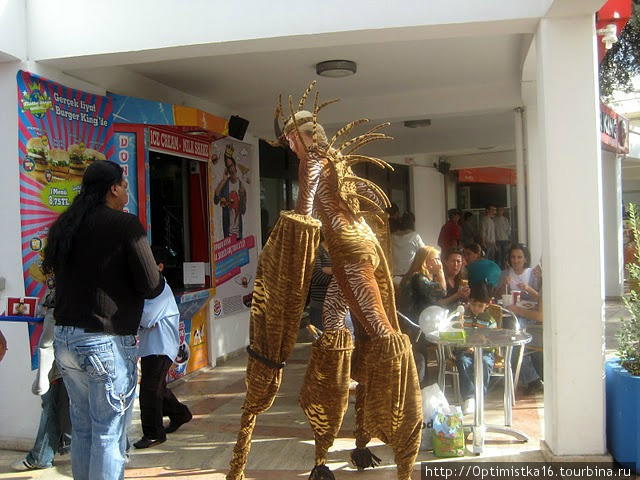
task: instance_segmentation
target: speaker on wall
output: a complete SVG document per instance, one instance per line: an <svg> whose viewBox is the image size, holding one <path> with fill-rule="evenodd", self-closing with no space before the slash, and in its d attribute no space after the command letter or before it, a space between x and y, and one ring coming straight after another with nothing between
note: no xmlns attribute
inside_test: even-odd
<svg viewBox="0 0 640 480"><path fill-rule="evenodd" d="M228 132L230 136L239 140L243 140L245 134L247 130L249 125L249 121L239 116L234 115L230 117L228 125Z"/></svg>

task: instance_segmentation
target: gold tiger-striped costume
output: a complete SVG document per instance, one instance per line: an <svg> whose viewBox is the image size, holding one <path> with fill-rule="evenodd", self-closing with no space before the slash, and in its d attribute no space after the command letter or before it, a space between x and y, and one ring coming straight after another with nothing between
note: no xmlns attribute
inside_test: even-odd
<svg viewBox="0 0 640 480"><path fill-rule="evenodd" d="M309 478L317 480L335 478L326 465L327 454L340 428L348 403L349 379L353 376L359 383L356 411L358 428L356 445L363 449L371 435L378 437L394 449L398 480L409 480L419 448L422 419L420 392L409 338L400 332L395 307L393 285L385 254L368 223L377 229L386 224L382 208L390 203L384 194L375 184L352 174L351 165L363 161L390 168L387 163L375 158L355 154L356 150L373 140L391 138L377 132L379 126L351 139L346 138L352 129L367 120L354 121L343 128L329 141L317 121L317 113L332 101L319 105L317 93L313 112L303 111L305 101L314 84L303 95L296 113L290 96L291 116L286 120L280 103L276 111L285 122L284 134L277 133L281 145L286 139L300 159L298 199L295 212L301 218L311 220L313 210L322 223L331 259L334 278L329 286L323 310L324 335L313 343L304 383L300 395L300 403L314 432L316 445L315 466ZM271 376L274 361L283 362L290 349L280 348L280 355L271 353L250 356L250 364L258 365L255 371L247 369L247 387L256 381L262 385L254 390L271 401L251 400L261 408L245 410L228 480L241 480L256 414L269 407L279 386L280 375ZM288 330L295 331L302 306L289 305L290 311L268 312L268 302L258 302L251 312L251 349L260 344L266 347L264 339L258 339L258 335L270 335L269 342L275 342L278 335L287 335ZM304 263L304 272L296 274L304 296L308 285L310 246L298 242L295 248L305 249L305 255L297 261ZM282 282L281 271L263 272L259 267L260 275L256 275L256 288L266 288L272 282ZM355 353L351 334L345 327L345 316L348 309L358 324ZM271 297L272 302L283 302L291 292L284 290L281 297ZM266 248L261 255L259 266L267 252ZM264 274L264 284L257 281ZM272 243L273 233L266 246Z"/></svg>

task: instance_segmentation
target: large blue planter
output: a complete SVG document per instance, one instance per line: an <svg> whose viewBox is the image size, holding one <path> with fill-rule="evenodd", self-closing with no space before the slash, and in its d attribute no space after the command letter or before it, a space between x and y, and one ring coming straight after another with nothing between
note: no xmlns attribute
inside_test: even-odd
<svg viewBox="0 0 640 480"><path fill-rule="evenodd" d="M640 472L640 407L640 376L633 376L620 366L619 359L613 359L606 362L606 425L608 450L615 459L626 468L630 468L635 472Z"/></svg>

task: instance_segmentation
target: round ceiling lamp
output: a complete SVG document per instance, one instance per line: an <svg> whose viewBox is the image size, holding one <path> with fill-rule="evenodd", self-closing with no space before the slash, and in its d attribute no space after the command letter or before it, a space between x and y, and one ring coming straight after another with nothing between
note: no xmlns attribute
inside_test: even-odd
<svg viewBox="0 0 640 480"><path fill-rule="evenodd" d="M355 62L348 60L331 60L329 61L324 61L316 64L316 73L321 76L333 78L339 78L349 76L355 74L357 70L357 67Z"/></svg>

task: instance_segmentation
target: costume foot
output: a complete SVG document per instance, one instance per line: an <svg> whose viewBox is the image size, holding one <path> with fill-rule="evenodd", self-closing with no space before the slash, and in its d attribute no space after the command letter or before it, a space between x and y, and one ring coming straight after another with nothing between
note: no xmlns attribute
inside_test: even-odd
<svg viewBox="0 0 640 480"><path fill-rule="evenodd" d="M137 449L143 449L152 447L160 444L165 442L167 438L155 439L150 439L145 436L143 436L139 441L134 443L133 446Z"/></svg>
<svg viewBox="0 0 640 480"><path fill-rule="evenodd" d="M360 471L364 470L366 468L370 467L374 468L380 464L381 459L375 455L367 448L357 448L352 450L350 454L352 464Z"/></svg>
<svg viewBox="0 0 640 480"><path fill-rule="evenodd" d="M316 465L311 472L308 480L335 480L334 476L330 469L325 465Z"/></svg>
<svg viewBox="0 0 640 480"><path fill-rule="evenodd" d="M177 421L171 420L169 424L165 429L166 434L167 433L173 433L179 429L182 425L189 422L192 418L192 414L190 413L189 412L189 416L184 418L184 419Z"/></svg>

